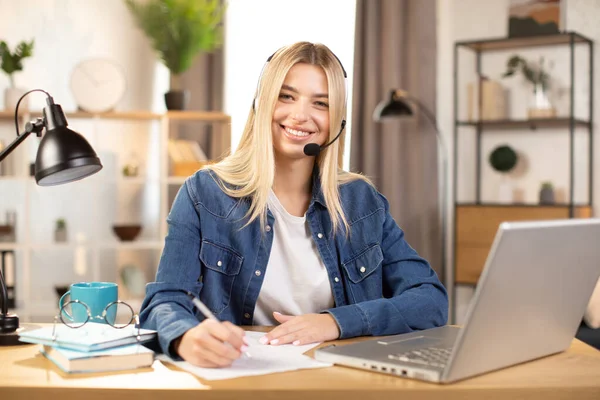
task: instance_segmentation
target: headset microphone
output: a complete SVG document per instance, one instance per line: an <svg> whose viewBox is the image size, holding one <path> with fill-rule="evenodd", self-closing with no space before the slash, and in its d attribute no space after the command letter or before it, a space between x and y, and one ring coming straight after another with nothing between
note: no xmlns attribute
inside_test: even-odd
<svg viewBox="0 0 600 400"><path fill-rule="evenodd" d="M334 143L339 137L344 129L346 124L346 120L342 120L341 124L341 128L338 134L333 140L326 144L322 146L317 145L319 144L314 143L310 143L304 146L304 154L308 156L318 156L322 150Z"/></svg>

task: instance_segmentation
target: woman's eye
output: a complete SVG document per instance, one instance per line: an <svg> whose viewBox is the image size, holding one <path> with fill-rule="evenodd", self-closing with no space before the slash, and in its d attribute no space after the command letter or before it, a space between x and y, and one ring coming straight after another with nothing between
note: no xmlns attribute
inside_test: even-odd
<svg viewBox="0 0 600 400"><path fill-rule="evenodd" d="M319 107L328 108L329 106L330 105L324 102L316 102L315 104Z"/></svg>
<svg viewBox="0 0 600 400"><path fill-rule="evenodd" d="M283 93L282 92L279 96L279 98L285 100L289 100L293 99L291 95Z"/></svg>

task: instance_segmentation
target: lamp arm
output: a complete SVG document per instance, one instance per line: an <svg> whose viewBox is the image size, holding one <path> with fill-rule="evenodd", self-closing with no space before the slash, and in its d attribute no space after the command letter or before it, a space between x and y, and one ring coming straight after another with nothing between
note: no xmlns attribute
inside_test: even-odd
<svg viewBox="0 0 600 400"><path fill-rule="evenodd" d="M3 274L2 272L2 268L0 268L0 292L1 310L0 315L7 315L8 311L8 294Z"/></svg>
<svg viewBox="0 0 600 400"><path fill-rule="evenodd" d="M47 92L41 89L34 89L29 91L28 91L21 96L16 104L14 118L16 133L18 137L19 135L18 116L18 109L21 102L27 95L33 92L37 92L37 91L45 93L47 97L48 104L53 103L53 99L51 95Z"/></svg>
<svg viewBox="0 0 600 400"><path fill-rule="evenodd" d="M18 135L16 139L3 150L0 153L0 162L3 160L27 138L31 133L35 133L39 138L44 127L43 119L39 118L32 122L28 122L26 125L25 130L22 134ZM1 316L7 316L8 300L8 296L4 278L0 270L0 300L2 301L1 308Z"/></svg>
<svg viewBox="0 0 600 400"><path fill-rule="evenodd" d="M5 158L28 137L31 133L35 133L39 138L41 135L41 133L44 127L43 119L39 118L32 122L28 122L24 132L17 136L17 138L4 149L0 153L0 162Z"/></svg>
<svg viewBox="0 0 600 400"><path fill-rule="evenodd" d="M447 147L445 142L438 127L437 120L434 114L417 99L404 92L402 95L409 100L417 104L417 105L432 125L435 131L439 149L440 149L439 154L442 162L441 181L441 221L442 261L442 282L446 283L446 270L447 222L447 203L448 195L447 191L448 183L448 164Z"/></svg>

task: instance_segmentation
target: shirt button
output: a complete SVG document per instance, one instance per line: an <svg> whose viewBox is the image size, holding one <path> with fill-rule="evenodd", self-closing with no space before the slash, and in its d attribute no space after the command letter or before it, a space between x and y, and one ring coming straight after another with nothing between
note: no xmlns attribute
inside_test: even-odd
<svg viewBox="0 0 600 400"><path fill-rule="evenodd" d="M322 233L318 233L317 236L319 239L323 238L323 234Z"/></svg>
<svg viewBox="0 0 600 400"><path fill-rule="evenodd" d="M250 318L250 314L248 313L244 313L244 317L248 319Z"/></svg>
<svg viewBox="0 0 600 400"><path fill-rule="evenodd" d="M367 270L366 269L363 265L361 268L360 266L360 272L363 273Z"/></svg>
<svg viewBox="0 0 600 400"><path fill-rule="evenodd" d="M336 283L339 282L339 278L337 277L335 277L334 280Z"/></svg>
<svg viewBox="0 0 600 400"><path fill-rule="evenodd" d="M269 226L268 224L265 228L266 232L270 232L271 230L270 224Z"/></svg>
<svg viewBox="0 0 600 400"><path fill-rule="evenodd" d="M255 273L256 276L260 276L261 275L261 271L260 270L256 270Z"/></svg>
<svg viewBox="0 0 600 400"><path fill-rule="evenodd" d="M217 266L220 266L218 267L222 266L222 261L218 261L217 264Z"/></svg>

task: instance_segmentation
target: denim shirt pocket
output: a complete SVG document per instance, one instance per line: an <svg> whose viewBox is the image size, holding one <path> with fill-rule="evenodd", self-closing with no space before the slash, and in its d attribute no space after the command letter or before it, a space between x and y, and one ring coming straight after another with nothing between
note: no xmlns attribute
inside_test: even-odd
<svg viewBox="0 0 600 400"><path fill-rule="evenodd" d="M348 288L354 303L372 299L381 298L382 294L382 270L383 254L381 248L378 244L374 244L362 251L356 256L351 258L347 261L341 264L349 281Z"/></svg>
<svg viewBox="0 0 600 400"><path fill-rule="evenodd" d="M203 285L200 296L207 306L213 313L218 314L222 312L229 304L231 298L234 280L240 272L244 258L234 250L224 245L212 242L205 239L201 244L199 258L204 268L201 276Z"/></svg>

